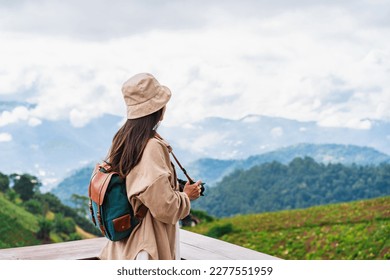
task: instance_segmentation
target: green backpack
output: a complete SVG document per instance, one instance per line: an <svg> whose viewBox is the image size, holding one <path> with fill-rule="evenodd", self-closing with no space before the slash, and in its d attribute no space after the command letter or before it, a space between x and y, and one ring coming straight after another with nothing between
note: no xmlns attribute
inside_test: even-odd
<svg viewBox="0 0 390 280"><path fill-rule="evenodd" d="M147 210L146 205L140 208L135 215L127 196L125 180L116 172L110 172L110 165L105 162L104 163L96 165L91 177L89 187L89 196L90 200L89 204L91 219L95 226L99 229L103 236L107 237L110 241L117 241L122 239L128 237L139 222L145 215Z"/></svg>

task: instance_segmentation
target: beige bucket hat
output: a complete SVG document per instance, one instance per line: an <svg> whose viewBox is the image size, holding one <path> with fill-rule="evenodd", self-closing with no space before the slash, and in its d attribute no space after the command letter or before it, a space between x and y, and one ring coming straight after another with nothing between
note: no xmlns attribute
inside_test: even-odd
<svg viewBox="0 0 390 280"><path fill-rule="evenodd" d="M171 97L171 91L166 87L162 85L158 82L154 76L148 73L139 73L129 79L123 84L122 88L122 92L127 108L127 119L134 119L146 116L151 114L159 110L165 106Z"/></svg>

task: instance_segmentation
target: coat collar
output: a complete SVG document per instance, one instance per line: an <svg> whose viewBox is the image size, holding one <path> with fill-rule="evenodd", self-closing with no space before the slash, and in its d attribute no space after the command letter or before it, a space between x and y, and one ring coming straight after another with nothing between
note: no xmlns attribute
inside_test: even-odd
<svg viewBox="0 0 390 280"><path fill-rule="evenodd" d="M171 153L173 149L172 148L168 142L164 139L156 132L154 138L155 138L161 142L167 147L169 152Z"/></svg>

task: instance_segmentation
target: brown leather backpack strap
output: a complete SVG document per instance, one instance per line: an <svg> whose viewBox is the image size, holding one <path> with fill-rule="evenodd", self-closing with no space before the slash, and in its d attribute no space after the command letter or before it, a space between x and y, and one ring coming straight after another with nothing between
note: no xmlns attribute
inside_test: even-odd
<svg viewBox="0 0 390 280"><path fill-rule="evenodd" d="M92 204L92 200L90 198L89 203L89 207L90 213L92 220L93 223L96 227L96 222L95 218Z"/></svg>
<svg viewBox="0 0 390 280"><path fill-rule="evenodd" d="M101 232L103 235L104 237L106 234L105 227L104 227L101 215L101 208L102 207L98 206L97 214L98 222L99 227Z"/></svg>

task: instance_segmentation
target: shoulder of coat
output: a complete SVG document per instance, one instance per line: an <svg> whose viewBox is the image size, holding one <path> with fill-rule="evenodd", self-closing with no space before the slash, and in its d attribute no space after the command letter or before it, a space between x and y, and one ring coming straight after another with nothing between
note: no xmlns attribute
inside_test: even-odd
<svg viewBox="0 0 390 280"><path fill-rule="evenodd" d="M166 148L170 151L172 150L170 149L172 149L170 145L165 139L157 138L152 138L148 140L152 143L155 143L161 145Z"/></svg>
<svg viewBox="0 0 390 280"><path fill-rule="evenodd" d="M148 145L160 145L165 146L162 140L155 138L150 138L148 141Z"/></svg>
<svg viewBox="0 0 390 280"><path fill-rule="evenodd" d="M151 138L150 140L149 138L147 145L146 144L146 149L155 150L162 150L166 151L168 148L165 142L163 141L155 138Z"/></svg>

